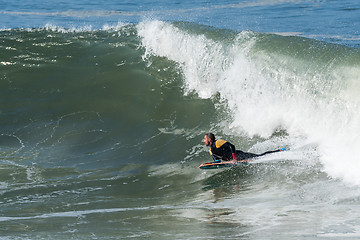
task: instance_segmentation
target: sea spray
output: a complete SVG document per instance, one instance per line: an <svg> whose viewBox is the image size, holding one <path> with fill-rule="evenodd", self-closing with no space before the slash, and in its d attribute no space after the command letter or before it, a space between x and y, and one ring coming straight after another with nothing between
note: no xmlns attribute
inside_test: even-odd
<svg viewBox="0 0 360 240"><path fill-rule="evenodd" d="M167 58L176 62L181 66L185 80L186 93L196 90L200 97L208 98L217 92L216 82L221 76L223 69L227 67L229 60L224 54L224 50L221 44L219 44L207 38L203 35L190 35L171 25L160 21L153 21L140 23L137 28L139 36L142 38L142 43L146 50L145 56L152 54Z"/></svg>

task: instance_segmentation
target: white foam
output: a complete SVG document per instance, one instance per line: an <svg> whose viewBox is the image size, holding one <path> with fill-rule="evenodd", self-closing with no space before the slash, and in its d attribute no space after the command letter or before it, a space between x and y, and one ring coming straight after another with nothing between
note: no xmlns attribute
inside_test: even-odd
<svg viewBox="0 0 360 240"><path fill-rule="evenodd" d="M79 211L71 211L65 212L49 213L40 215L30 216L10 217L0 217L0 222L13 221L25 220L42 219L46 219L58 217L78 217L86 215L100 213L100 214L107 213L123 212L128 211L138 211L152 209L154 208L150 207L140 207L138 208L122 208L102 209L98 209Z"/></svg>
<svg viewBox="0 0 360 240"><path fill-rule="evenodd" d="M153 54L160 56L166 57L179 63L182 67L185 77L185 82L187 94L191 91L196 90L200 97L207 98L211 96L217 92L216 82L221 76L222 68L226 68L227 60L221 45L200 35L196 36L192 36L184 33L171 25L160 21L153 21L149 22L141 22L137 27L139 36L142 37L142 43L146 48L146 56Z"/></svg>

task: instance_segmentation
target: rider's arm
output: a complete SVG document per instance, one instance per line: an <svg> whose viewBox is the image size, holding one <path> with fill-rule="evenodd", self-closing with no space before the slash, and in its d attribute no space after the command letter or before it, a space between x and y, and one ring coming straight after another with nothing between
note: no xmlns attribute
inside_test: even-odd
<svg viewBox="0 0 360 240"><path fill-rule="evenodd" d="M230 152L231 150L232 157L235 161L236 159L236 150L234 145L228 142L227 142L222 146L225 147L229 148Z"/></svg>

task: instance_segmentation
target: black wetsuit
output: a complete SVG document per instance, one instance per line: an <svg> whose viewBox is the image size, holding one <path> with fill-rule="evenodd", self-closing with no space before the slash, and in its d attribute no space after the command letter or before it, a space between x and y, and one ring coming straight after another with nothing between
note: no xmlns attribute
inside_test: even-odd
<svg viewBox="0 0 360 240"><path fill-rule="evenodd" d="M245 152L238 150L236 150L234 145L224 140L220 139L221 140L217 140L210 145L210 149L209 150L210 154L214 160L215 162L219 162L221 160L228 161L233 160L232 154L235 153L236 155L236 159L239 160L248 159L262 156L270 153L274 153L282 150L269 151L261 154L257 154Z"/></svg>

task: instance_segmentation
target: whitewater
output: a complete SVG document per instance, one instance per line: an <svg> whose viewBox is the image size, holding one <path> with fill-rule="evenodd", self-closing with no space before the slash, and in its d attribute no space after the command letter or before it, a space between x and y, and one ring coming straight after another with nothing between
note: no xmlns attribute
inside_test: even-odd
<svg viewBox="0 0 360 240"><path fill-rule="evenodd" d="M302 0L205 2L164 2L159 1L127 2L108 1L104 4L90 0L79 2L65 0L60 3L35 1L4 2L0 14L0 205L0 239L358 239L360 235L359 208L360 191L359 126L360 89L359 8L357 1L308 1ZM287 151L264 156L255 160L253 164L228 169L202 170L197 167L202 163L212 161L202 139L206 132L213 132L217 137L230 141L240 150L258 153L285 147Z"/></svg>

